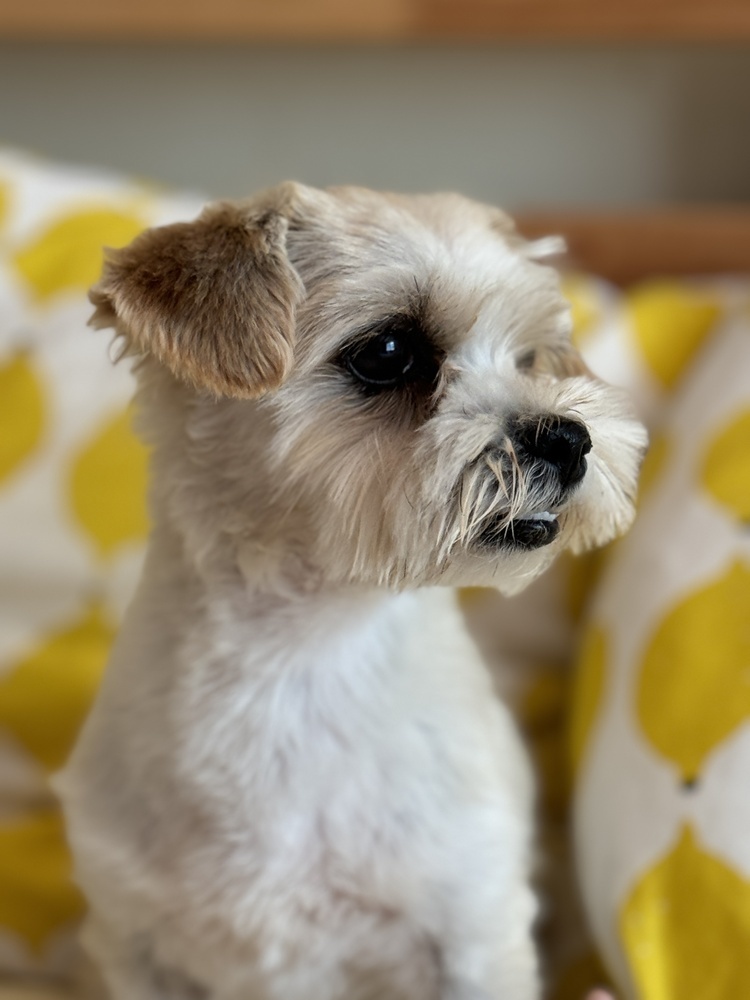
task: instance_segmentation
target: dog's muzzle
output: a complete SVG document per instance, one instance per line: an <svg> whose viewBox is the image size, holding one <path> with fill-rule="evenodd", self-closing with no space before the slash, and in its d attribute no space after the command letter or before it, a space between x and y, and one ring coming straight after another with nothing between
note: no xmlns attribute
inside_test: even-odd
<svg viewBox="0 0 750 1000"><path fill-rule="evenodd" d="M538 548L551 543L559 533L559 509L585 476L587 467L586 457L592 446L590 435L584 424L575 420L556 417L547 417L540 420L518 422L510 436L517 459L529 482L529 491L533 496L535 483L543 486L543 491L555 497L546 507L519 516L510 521L500 515L485 526L480 536L480 544L491 547L500 546L526 550Z"/></svg>

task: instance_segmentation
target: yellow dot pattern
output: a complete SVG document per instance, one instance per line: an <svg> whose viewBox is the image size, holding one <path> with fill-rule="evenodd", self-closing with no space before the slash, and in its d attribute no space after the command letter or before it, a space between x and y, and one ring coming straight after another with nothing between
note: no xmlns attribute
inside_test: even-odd
<svg viewBox="0 0 750 1000"><path fill-rule="evenodd" d="M671 610L660 623L645 652L638 682L637 714L644 733L654 748L678 768L684 781L691 782L698 778L705 758L741 724L750 719L750 568L737 562L722 578L701 588Z"/></svg>
<svg viewBox="0 0 750 1000"><path fill-rule="evenodd" d="M558 665L541 665L526 691L520 707L520 717L525 738L528 742L535 764L541 802L545 814L556 820L563 820L569 803L569 785L565 754L563 721L567 708L568 696L567 671Z"/></svg>
<svg viewBox="0 0 750 1000"><path fill-rule="evenodd" d="M630 294L628 301L629 320L635 342L648 369L665 388L674 388L716 325L722 313L722 306L717 297L683 284L665 281L647 284Z"/></svg>
<svg viewBox="0 0 750 1000"><path fill-rule="evenodd" d="M34 954L41 955L47 941L60 929L79 920L84 911L83 900L71 882L71 864L65 841L62 819L58 809L49 808L37 811L22 819L0 825L0 927L8 929L27 943Z"/></svg>
<svg viewBox="0 0 750 1000"><path fill-rule="evenodd" d="M34 239L14 253L13 262L18 274L26 283L33 297L39 302L46 302L62 292L85 292L96 280L101 270L103 246L120 247L131 241L147 224L142 214L134 210L125 211L106 207L93 209L84 207L52 221Z"/></svg>
<svg viewBox="0 0 750 1000"><path fill-rule="evenodd" d="M748 993L748 956L750 952L750 884L727 865L703 849L689 824L682 829L677 844L667 857L646 871L624 904L620 918L620 932L637 986L639 1000L673 1000L690 997L701 1000L738 1000Z"/></svg>
<svg viewBox="0 0 750 1000"><path fill-rule="evenodd" d="M612 340L616 360L608 374L613 380L621 370L652 420L650 451L642 469L638 516L633 531L607 554L607 571L595 585L573 694L569 722L577 785L575 826L590 921L612 964L614 994L641 1000L734 1000L748 993L750 944L750 851L746 833L750 759L750 560L747 532L750 516L750 290L744 302L723 294L721 284L663 282L643 286L626 295L615 324L601 338L595 329L584 342L595 346L597 362ZM597 733L595 766L590 768L592 727ZM593 985L590 977L573 981L579 993ZM606 620L606 635L596 624Z"/></svg>
<svg viewBox="0 0 750 1000"><path fill-rule="evenodd" d="M750 408L737 415L713 440L705 456L701 472L701 481L710 495L741 521L750 524Z"/></svg>
<svg viewBox="0 0 750 1000"><path fill-rule="evenodd" d="M102 557L107 557L123 544L143 542L148 532L148 517L146 507L147 451L133 435L131 424L132 413L128 408L111 418L77 456L72 466L70 482L70 503L75 516Z"/></svg>
<svg viewBox="0 0 750 1000"><path fill-rule="evenodd" d="M83 902L70 879L71 866L59 809L43 781L66 761L98 687L116 630L115 611L125 603L148 530L145 497L147 454L131 431L128 404L134 387L124 368L104 367L108 336L95 337L85 324L92 310L85 293L100 275L104 246L124 246L148 225L196 215L201 201L173 203L166 195L93 173L64 171L0 150L0 276L3 292L0 374L0 613L13 627L0 629L0 755L8 746L10 768L0 759L0 979L12 972L39 977L63 971L75 925L83 913Z"/></svg>
<svg viewBox="0 0 750 1000"><path fill-rule="evenodd" d="M602 549L593 550L575 557L568 553L564 553L561 558L566 572L566 609L572 621L577 623L583 620L591 598L595 592L599 580L607 562L607 557L611 547L606 547Z"/></svg>
<svg viewBox="0 0 750 1000"><path fill-rule="evenodd" d="M0 365L0 485L37 449L43 433L45 418L45 404L42 386L31 359L26 353L19 353Z"/></svg>
<svg viewBox="0 0 750 1000"><path fill-rule="evenodd" d="M590 739L591 731L599 713L606 687L608 655L608 643L607 634L602 626L592 625L587 630L579 657L574 685L572 705L569 723L569 750L572 769L574 774L578 773Z"/></svg>
<svg viewBox="0 0 750 1000"><path fill-rule="evenodd" d="M656 488L661 479L665 467L670 458L671 452L669 440L664 432L651 435L648 449L641 469L638 492L639 503L643 501L644 497Z"/></svg>
<svg viewBox="0 0 750 1000"><path fill-rule="evenodd" d="M0 724L38 761L49 770L57 769L65 762L97 688L114 635L114 627L97 603L92 603L79 621L46 637L37 648L4 671L0 679Z"/></svg>

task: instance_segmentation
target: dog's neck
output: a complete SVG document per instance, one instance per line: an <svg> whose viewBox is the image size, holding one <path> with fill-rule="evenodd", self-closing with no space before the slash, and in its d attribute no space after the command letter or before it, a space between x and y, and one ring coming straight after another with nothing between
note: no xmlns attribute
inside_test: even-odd
<svg viewBox="0 0 750 1000"><path fill-rule="evenodd" d="M389 617L401 618L403 607L409 605L413 595L385 588L362 584L343 584L328 582L315 568L292 552L280 557L277 553L264 553L254 544L239 547L235 561L243 581L243 592L240 605L251 618L259 617L271 632L291 638L298 624L303 631L305 644L323 646L338 633L348 642L365 635L370 624L379 632Z"/></svg>
<svg viewBox="0 0 750 1000"><path fill-rule="evenodd" d="M245 554L241 569L242 587L228 591L222 586L203 594L219 617L210 612L211 625L219 625L217 635L236 637L233 656L238 666L238 690L263 709L258 718L268 717L274 724L261 723L268 747L297 745L301 734L311 734L317 739L323 726L334 726L339 734L349 733L353 740L360 725L370 724L374 711L390 717L397 713L401 690L406 681L404 666L412 648L409 638L423 616L421 593L354 584L343 585L326 583L316 576L314 585L304 569L296 587L292 576L293 560L282 580ZM434 595L440 606L449 593ZM335 705L335 718L329 715Z"/></svg>
<svg viewBox="0 0 750 1000"><path fill-rule="evenodd" d="M225 536L221 545L214 545L209 559L197 560L194 551L174 525L158 520L153 535L147 574L153 578L159 565L172 565L174 574L165 581L170 589L182 589L186 602L201 615L207 611L209 629L215 625L224 629L231 624L246 649L262 648L283 659L294 660L299 652L308 657L312 650L330 657L338 647L346 647L352 654L356 647L378 647L377 637L399 631L407 621L417 594L361 583L341 583L329 581L294 550L260 545L254 540L238 544L236 538Z"/></svg>

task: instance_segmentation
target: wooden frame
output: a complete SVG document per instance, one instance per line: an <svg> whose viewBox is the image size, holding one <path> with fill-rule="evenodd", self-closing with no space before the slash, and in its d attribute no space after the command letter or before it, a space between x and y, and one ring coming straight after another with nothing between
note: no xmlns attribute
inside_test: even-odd
<svg viewBox="0 0 750 1000"><path fill-rule="evenodd" d="M541 40L675 42L750 42L750 2L746 0L63 0L0 0L0 38L26 39L203 41L207 40L297 42L383 42Z"/></svg>
<svg viewBox="0 0 750 1000"><path fill-rule="evenodd" d="M621 285L656 275L750 274L750 208L744 205L716 207L679 207L632 211L537 211L518 214L519 229L530 238L559 233L567 239L571 264L592 271Z"/></svg>

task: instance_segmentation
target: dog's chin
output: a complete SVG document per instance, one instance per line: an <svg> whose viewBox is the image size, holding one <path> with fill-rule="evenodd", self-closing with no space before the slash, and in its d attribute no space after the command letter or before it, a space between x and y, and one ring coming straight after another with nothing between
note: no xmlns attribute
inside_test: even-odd
<svg viewBox="0 0 750 1000"><path fill-rule="evenodd" d="M563 524L555 539L548 539L544 542L531 538L531 531L523 543L509 541L497 542L492 545L480 543L475 539L471 545L460 551L455 552L447 564L443 564L426 578L416 581L417 585L448 586L456 588L483 587L495 589L508 596L516 594L523 590L550 566L559 553L566 532Z"/></svg>
<svg viewBox="0 0 750 1000"><path fill-rule="evenodd" d="M509 550L524 551L531 551L549 545L558 537L560 530L559 518L557 514L549 511L539 512L522 516L508 522L506 518L500 517L490 521L483 529L477 540L477 544L485 551Z"/></svg>

